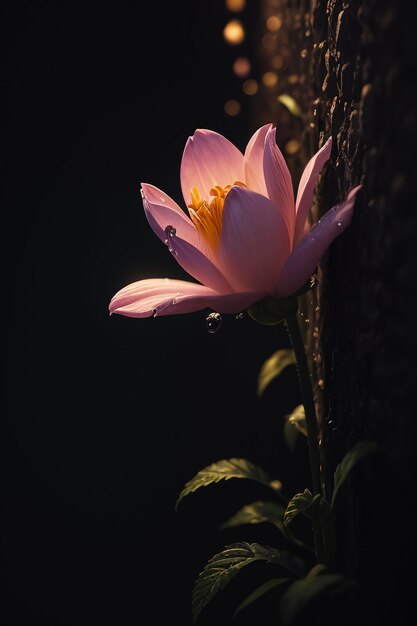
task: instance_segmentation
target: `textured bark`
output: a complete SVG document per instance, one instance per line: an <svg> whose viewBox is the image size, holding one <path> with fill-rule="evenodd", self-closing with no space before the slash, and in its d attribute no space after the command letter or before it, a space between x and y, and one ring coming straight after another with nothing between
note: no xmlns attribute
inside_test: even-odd
<svg viewBox="0 0 417 626"><path fill-rule="evenodd" d="M351 227L334 243L325 259L321 292L321 344L323 353L325 394L324 429L326 444L328 486L331 491L334 469L348 449L358 440L365 439L380 442L387 456L365 462L354 474L339 508L338 564L343 570L359 579L364 586L371 623L382 623L387 611L393 615L406 609L410 586L407 577L415 558L415 499L412 495L415 437L414 403L415 399L415 353L414 310L411 302L417 259L415 240L417 218L412 186L416 158L413 144L416 128L416 109L411 93L416 80L416 59L413 9L395 2L318 0L312 7L314 47L313 78L317 124L326 137L332 134L334 141L332 161L323 182L323 209L338 201L354 185L364 182Z"/></svg>
<svg viewBox="0 0 417 626"><path fill-rule="evenodd" d="M264 15L274 11L283 18L283 36L277 39L275 49L262 57L264 71L273 56L287 50L286 65L280 71L277 90L267 98L260 121L269 121L274 112L278 128L284 128L283 149L289 134L298 140L301 148L294 156L286 155L295 180L309 157L331 134L334 149L316 192L316 217L341 200L352 187L363 182L351 227L333 243L320 266L317 287L306 295L300 318L307 322L304 327L326 454L326 478L328 495L332 492L334 470L347 451L360 439L379 442L384 454L371 457L359 465L340 495L337 511L337 568L361 582L363 599L355 616L355 623L377 624L406 616L411 605L412 583L409 573L415 565L416 512L414 490L416 428L415 423L416 340L413 295L417 271L417 210L412 187L416 169L415 142L417 117L414 94L417 74L416 62L415 9L412 3L383 0L314 0L310 3L286 0L264 1ZM303 115L288 125L282 111L275 108L277 94L287 92L299 102Z"/></svg>

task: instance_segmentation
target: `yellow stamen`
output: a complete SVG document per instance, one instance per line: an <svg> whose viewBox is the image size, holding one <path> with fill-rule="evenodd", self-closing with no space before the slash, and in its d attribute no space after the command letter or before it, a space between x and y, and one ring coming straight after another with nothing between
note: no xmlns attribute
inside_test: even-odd
<svg viewBox="0 0 417 626"><path fill-rule="evenodd" d="M191 204L188 205L190 216L194 224L209 244L211 248L216 249L219 244L222 225L222 217L225 199L232 186L239 186L246 187L245 183L236 180L232 185L221 187L217 185L210 189L210 194L213 198L210 203L202 199L197 187L191 188Z"/></svg>

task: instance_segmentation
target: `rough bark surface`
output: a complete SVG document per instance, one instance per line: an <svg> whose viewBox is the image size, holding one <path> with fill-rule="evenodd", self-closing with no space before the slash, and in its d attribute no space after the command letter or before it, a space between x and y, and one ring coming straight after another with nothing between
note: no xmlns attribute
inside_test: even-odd
<svg viewBox="0 0 417 626"><path fill-rule="evenodd" d="M413 95L416 85L416 65L415 10L410 3L369 0L318 0L312 4L312 28L314 40L313 78L315 119L325 137L333 135L334 149L322 189L327 191L322 203L325 208L341 199L349 189L360 182L364 184L351 227L331 247L323 265L324 281L321 286L321 341L324 371L324 432L327 449L327 478L330 491L336 465L355 442L365 439L380 442L387 456L366 462L354 473L339 509L338 563L340 567L363 582L367 599L368 623L385 623L387 614L406 615L409 607L410 576L415 558L415 498L412 494L415 465L415 369L416 339L412 297L417 267L416 238L417 214L412 189L416 160L414 145L417 112Z"/></svg>
<svg viewBox="0 0 417 626"><path fill-rule="evenodd" d="M277 35L264 41L260 71L276 69L279 79L275 89L262 90L263 108L257 100L258 122L277 121L279 145L284 151L295 181L309 158L331 134L333 138L333 153L316 191L315 216L342 200L353 186L363 182L351 227L333 243L320 266L318 286L307 294L299 319L305 333L326 452L327 493L332 493L334 471L347 451L359 440L377 441L384 452L361 462L340 495L337 510L337 568L361 582L363 599L352 623L381 624L407 617L413 595L411 573L415 565L417 524L414 488L416 431L415 425L416 343L413 296L417 270L417 210L413 190L416 162L417 109L415 103L417 67L416 7L410 2L389 0L263 0L263 16L278 15L283 22ZM302 114L295 118L276 102L278 94L287 93L299 103ZM299 150L290 155L286 149L289 137L299 142Z"/></svg>

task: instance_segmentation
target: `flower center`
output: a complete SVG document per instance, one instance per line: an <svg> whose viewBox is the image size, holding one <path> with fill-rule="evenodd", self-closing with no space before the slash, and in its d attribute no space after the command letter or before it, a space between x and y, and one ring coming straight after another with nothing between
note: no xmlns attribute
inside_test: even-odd
<svg viewBox="0 0 417 626"><path fill-rule="evenodd" d="M191 198L192 202L188 205L190 216L196 228L204 237L212 249L217 249L219 244L222 225L222 217L225 199L232 186L236 185L246 187L245 183L236 180L232 185L228 185L224 187L217 186L210 188L210 194L213 198L209 203L201 198L198 188L196 186L191 189Z"/></svg>

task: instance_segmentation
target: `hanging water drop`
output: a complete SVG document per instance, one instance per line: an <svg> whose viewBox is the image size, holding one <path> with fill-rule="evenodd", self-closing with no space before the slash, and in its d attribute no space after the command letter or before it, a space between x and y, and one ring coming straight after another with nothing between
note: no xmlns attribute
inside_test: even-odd
<svg viewBox="0 0 417 626"><path fill-rule="evenodd" d="M341 222L337 222L337 226L340 227L342 226L342 223Z"/></svg>
<svg viewBox="0 0 417 626"><path fill-rule="evenodd" d="M212 334L216 333L219 330L222 323L222 317L220 313L214 312L208 315L206 319L206 324L208 332Z"/></svg>

